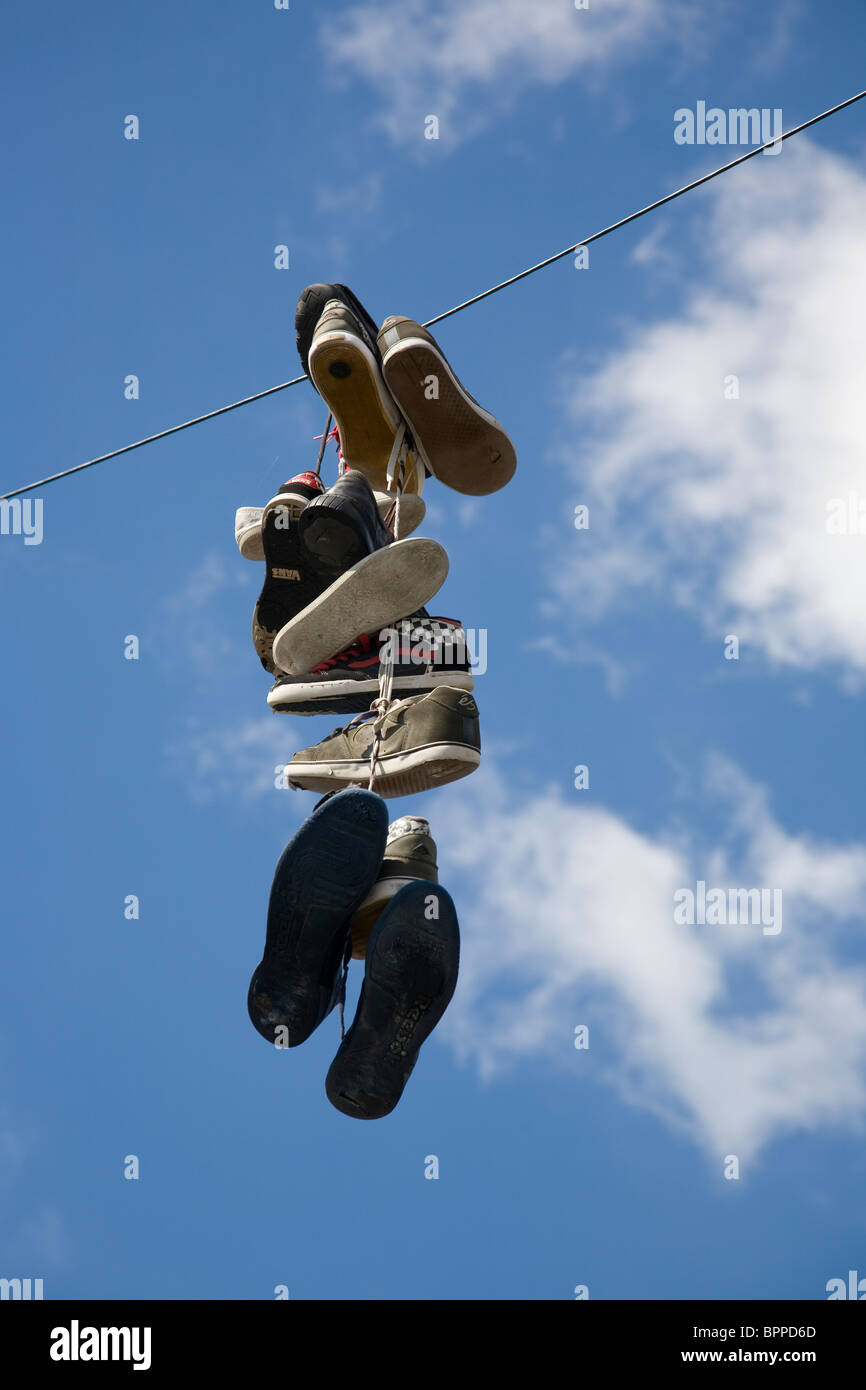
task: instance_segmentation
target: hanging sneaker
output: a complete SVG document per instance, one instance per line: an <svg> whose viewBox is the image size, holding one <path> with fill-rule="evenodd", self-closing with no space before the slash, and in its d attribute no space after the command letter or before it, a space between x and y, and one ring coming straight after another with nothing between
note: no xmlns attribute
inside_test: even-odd
<svg viewBox="0 0 866 1390"><path fill-rule="evenodd" d="M416 881L438 883L436 844L431 836L429 822L422 817L404 816L393 822L389 828L384 858L377 881L355 915L351 925L352 959L364 959L367 945L371 932L387 903L406 885Z"/></svg>
<svg viewBox="0 0 866 1390"><path fill-rule="evenodd" d="M395 696L425 693L443 684L469 692L474 686L464 628L458 621L445 618L431 618L424 613L373 635L362 634L346 650L318 665L308 674L299 676L285 675L278 678L268 694L268 704L273 710L300 715L361 713L368 709L378 693L382 644L390 641L393 654L393 691Z"/></svg>
<svg viewBox="0 0 866 1390"><path fill-rule="evenodd" d="M260 561L264 559L264 550L261 530L264 507L244 507L237 509L235 517L235 540L242 557L253 561Z"/></svg>
<svg viewBox="0 0 866 1390"><path fill-rule="evenodd" d="M420 524L426 513L426 505L421 496L413 492L378 492L374 494L383 521L392 531L396 539L402 539L412 534Z"/></svg>
<svg viewBox="0 0 866 1390"><path fill-rule="evenodd" d="M402 495L391 492L378 492L374 494L382 521L398 540L413 533L424 518L426 511L425 503L420 496L408 493ZM242 507L237 510L235 518L235 538L242 557L252 561L263 561L265 557L262 530L263 507ZM298 475L302 478L317 478L316 473ZM324 490L320 480L314 496Z"/></svg>
<svg viewBox="0 0 866 1390"><path fill-rule="evenodd" d="M322 566L329 568L335 577L374 551L393 542L393 534L383 522L374 493L365 475L353 469L341 475L331 487L309 502L298 521L298 534L303 544Z"/></svg>
<svg viewBox="0 0 866 1390"><path fill-rule="evenodd" d="M458 492L473 496L488 495L506 486L516 470L516 450L501 425L463 388L434 337L418 322L403 316L392 316L385 320L377 336L384 382L408 424L418 452L434 477Z"/></svg>
<svg viewBox="0 0 866 1390"><path fill-rule="evenodd" d="M418 881L402 888L384 909L372 931L366 953L365 974L355 1017L326 1076L326 1094L340 1112L358 1119L378 1119L393 1111L417 1062L420 1048L442 1017L455 991L458 975L460 940L456 912L449 894L437 885Z"/></svg>
<svg viewBox="0 0 866 1390"><path fill-rule="evenodd" d="M361 471L378 491L397 490L391 484L395 466L391 461L403 420L383 380L374 324L357 299L337 286L310 289L336 288L339 293L326 301L310 334L309 323L321 297L313 294L299 312L304 325L304 344L308 336L307 369L314 386L333 414L339 436L341 462L345 467ZM398 490L421 494L425 470L414 467L407 456Z"/></svg>
<svg viewBox="0 0 866 1390"><path fill-rule="evenodd" d="M380 797L360 789L349 789L319 805L289 843L278 862L269 900L264 956L254 972L248 992L248 1013L258 1033L277 1046L295 1047L304 1042L338 1003L342 992L342 976L351 919L379 874L387 837L387 811Z"/></svg>
<svg viewBox="0 0 866 1390"><path fill-rule="evenodd" d="M309 354L315 330L328 303L334 301L343 303L351 311L359 326L364 339L372 351L376 353L377 324L348 286L336 283L330 284L321 283L308 286L301 292L296 309L295 322L297 348L305 373L309 374Z"/></svg>
<svg viewBox="0 0 866 1390"><path fill-rule="evenodd" d="M265 559L262 535L263 507L242 507L235 512L235 539L243 558L259 561ZM324 491L324 484L314 471L303 472L287 482L273 501L279 501L285 507L290 518L297 519L307 502Z"/></svg>
<svg viewBox="0 0 866 1390"><path fill-rule="evenodd" d="M467 776L479 765L481 756L478 710L473 695L447 685L428 693L393 702L384 719L380 738L375 789L383 798L420 793ZM318 744L295 753L285 770L289 787L325 792L355 784L368 785L373 744L375 711L368 711L346 726L335 730Z"/></svg>
<svg viewBox="0 0 866 1390"><path fill-rule="evenodd" d="M394 542L368 556L341 575L317 598L285 625L273 640L273 660L281 674L305 675L336 653L347 649L364 631L375 632L399 620L397 615L416 610L431 599L444 582L448 572L448 555L437 542L424 538L411 538Z"/></svg>
<svg viewBox="0 0 866 1390"><path fill-rule="evenodd" d="M307 505L326 490L320 478L313 472L303 472L287 482L262 510L259 531L266 568L264 584L254 610L252 627L253 641L262 664L271 674L278 674L272 658L274 637L295 614L308 606L332 581L332 576L311 561L307 551L299 542L298 519Z"/></svg>

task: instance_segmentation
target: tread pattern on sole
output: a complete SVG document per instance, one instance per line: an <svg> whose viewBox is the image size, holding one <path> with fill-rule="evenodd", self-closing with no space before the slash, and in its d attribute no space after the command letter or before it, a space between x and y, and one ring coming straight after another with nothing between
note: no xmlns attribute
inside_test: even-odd
<svg viewBox="0 0 866 1390"><path fill-rule="evenodd" d="M429 460L435 476L445 485L465 495L478 496L498 491L509 482L517 467L513 447L503 429L487 421L464 395L447 364L431 346L414 345L392 350L384 365L385 380L410 425L413 435ZM424 383L433 374L439 381L439 397L430 401L424 394Z"/></svg>
<svg viewBox="0 0 866 1390"><path fill-rule="evenodd" d="M419 794L460 779L471 774L480 765L481 755L476 750L466 749L477 757L457 758L445 754L404 770L388 771L387 760L379 760L375 785L376 793L384 798ZM290 763L287 775L289 785L307 790L324 792L352 785L362 780L365 786L369 778L369 762L365 770L353 775L347 770L343 775L319 776L313 773L298 776L292 773Z"/></svg>
<svg viewBox="0 0 866 1390"><path fill-rule="evenodd" d="M303 610L295 614L274 640L274 660L282 670L297 675L307 674L323 661L346 649L363 632L377 632L422 607L439 591L448 573L448 555L436 541L413 537L383 547L373 552L339 577Z"/></svg>
<svg viewBox="0 0 866 1390"><path fill-rule="evenodd" d="M330 1101L344 1113L357 1118L381 1118L396 1107L417 1060L418 1051L448 1008L456 986L459 963L459 930L451 896L437 884L417 882L402 888L387 904L372 931L367 950L365 978L356 1016L327 1075L326 1090ZM439 903L438 917L430 921L424 907L434 894Z"/></svg>
<svg viewBox="0 0 866 1390"><path fill-rule="evenodd" d="M352 917L378 877L387 835L387 812L378 795L358 790L324 804L297 832L279 860L269 900L266 939L262 960L253 973L248 996L248 1010L255 1028L272 1043L276 1027L288 1029L288 1046L295 1046L305 1040L333 1006L335 985Z"/></svg>

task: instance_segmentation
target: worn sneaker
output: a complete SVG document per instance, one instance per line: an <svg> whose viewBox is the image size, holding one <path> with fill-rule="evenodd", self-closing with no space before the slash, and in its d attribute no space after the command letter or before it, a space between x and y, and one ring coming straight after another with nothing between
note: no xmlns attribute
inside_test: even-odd
<svg viewBox="0 0 866 1390"><path fill-rule="evenodd" d="M298 521L298 534L303 544L320 564L330 569L335 577L374 551L391 543L394 537L383 521L371 485L362 473L352 470L341 475L333 486L308 503Z"/></svg>
<svg viewBox="0 0 866 1390"><path fill-rule="evenodd" d="M266 570L264 584L253 614L252 631L255 648L265 669L276 675L272 649L275 636L295 614L310 604L332 581L333 576L314 563L299 542L298 519L307 505L324 492L324 485L315 473L305 472L288 481L263 509L259 529Z"/></svg>
<svg viewBox="0 0 866 1390"><path fill-rule="evenodd" d="M398 540L411 535L425 517L426 509L423 499L414 493L398 494L392 492L375 492L374 496L382 521ZM262 530L263 507L242 507L237 510L235 520L235 539L242 556L251 561L263 561L265 557ZM299 475L303 478L317 478L315 473ZM323 489L321 484L313 495L318 495Z"/></svg>
<svg viewBox="0 0 866 1390"><path fill-rule="evenodd" d="M458 975L460 942L457 916L450 895L439 885L421 881L405 885L385 907L372 931L366 953L365 975L355 1016L325 1079L327 1097L341 1113L360 1119L378 1119L393 1111L417 1062L420 1048L442 1017L454 993Z"/></svg>
<svg viewBox="0 0 866 1390"><path fill-rule="evenodd" d="M444 583L449 567L448 557L442 546L430 539L413 537L380 548L344 572L318 597L284 626L273 640L273 659L282 673L301 675L309 672L332 656L347 649L361 634L377 632L426 604ZM340 539L334 531L333 548L340 551Z"/></svg>
<svg viewBox="0 0 866 1390"><path fill-rule="evenodd" d="M308 675L279 677L268 694L268 704L272 709L298 715L363 713L377 696L383 643L390 642L393 655L393 691L395 696L424 693L444 684L469 692L474 686L464 628L456 620L429 617L425 614L401 622L375 635L361 634L349 648L317 666Z"/></svg>
<svg viewBox="0 0 866 1390"><path fill-rule="evenodd" d="M434 337L419 323L402 315L386 318L378 335L384 382L409 426L417 450L434 477L460 493L475 496L493 493L508 484L516 469L516 450L501 425L463 388Z"/></svg>
<svg viewBox="0 0 866 1390"><path fill-rule="evenodd" d="M447 686L441 686L430 693L393 702L385 718L380 739L375 789L383 798L423 792L469 775L481 762L478 709L472 694ZM289 786L321 792L369 782L375 712L367 711L314 746L295 753L285 770Z"/></svg>
<svg viewBox="0 0 866 1390"><path fill-rule="evenodd" d="M339 436L341 461L345 467L362 472L377 490L384 491L391 489L389 473L398 432L404 422L383 381L375 328L365 310L359 312L357 299L340 294L326 302L312 333L307 359L310 378L334 417ZM409 466L408 456L403 477L399 480L401 491L421 493L425 470Z"/></svg>
<svg viewBox="0 0 866 1390"><path fill-rule="evenodd" d="M378 492L374 494L383 521L393 533L396 539L402 539L412 534L420 524L426 513L426 505L421 496L414 492Z"/></svg>
<svg viewBox="0 0 866 1390"><path fill-rule="evenodd" d="M296 308L295 323L297 347L304 371L309 375L309 355L314 333L327 304L332 300L345 304L355 317L364 339L372 351L376 351L377 324L348 286L336 283L332 284L319 283L308 286L302 291Z"/></svg>
<svg viewBox="0 0 866 1390"><path fill-rule="evenodd" d="M367 945L372 930L387 903L407 884L416 881L438 883L436 845L431 835L428 821L420 817L404 816L393 822L389 828L384 858L377 881L356 913L351 925L352 959L364 959Z"/></svg>
<svg viewBox="0 0 866 1390"><path fill-rule="evenodd" d="M281 1048L301 1045L337 1004L341 993L341 977L351 920L379 874L387 835L387 811L380 797L360 789L349 789L319 805L286 847L278 863L269 899L266 940L263 958L253 974L248 993L248 1013L259 1034Z"/></svg>

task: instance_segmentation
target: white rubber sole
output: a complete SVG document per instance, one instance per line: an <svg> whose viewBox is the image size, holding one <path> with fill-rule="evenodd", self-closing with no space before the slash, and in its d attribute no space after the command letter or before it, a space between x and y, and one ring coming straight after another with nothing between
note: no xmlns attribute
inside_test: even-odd
<svg viewBox="0 0 866 1390"><path fill-rule="evenodd" d="M401 493L375 492L374 494L383 522L389 525L396 539L403 539L414 533L426 514L426 504L418 493ZM390 523L386 519L394 512Z"/></svg>
<svg viewBox="0 0 866 1390"><path fill-rule="evenodd" d="M449 563L445 549L434 540L423 538L412 538L394 542L364 558L344 573L323 593L290 621L276 636L273 646L273 661L280 671L295 675L307 674L323 661L345 650L362 633L375 633L422 607L438 592L448 575Z"/></svg>
<svg viewBox="0 0 866 1390"><path fill-rule="evenodd" d="M361 681L348 679L344 680L326 681L315 678L290 687L270 691L267 698L270 708L278 710L285 708L290 709L296 703L311 703L318 699L324 704L344 698L356 696L368 697L371 701L378 696L379 685L377 677ZM395 697L428 692L435 687L446 686L467 691L474 690L474 680L471 674L466 672L450 672L427 674L419 673L418 675L395 677L392 688Z"/></svg>
<svg viewBox="0 0 866 1390"><path fill-rule="evenodd" d="M377 761L377 773L373 790L384 798L421 793L469 775L480 765L481 755L479 750L460 744L436 743L419 748L384 756ZM341 760L326 764L297 762L293 760L286 768L288 785L293 788L324 792L340 789L353 784L369 785L370 760Z"/></svg>

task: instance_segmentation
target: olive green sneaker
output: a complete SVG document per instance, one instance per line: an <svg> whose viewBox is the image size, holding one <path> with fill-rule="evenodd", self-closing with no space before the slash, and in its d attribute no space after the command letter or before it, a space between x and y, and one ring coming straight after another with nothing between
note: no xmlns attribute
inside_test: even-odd
<svg viewBox="0 0 866 1390"><path fill-rule="evenodd" d="M352 959L364 959L370 934L384 908L399 891L409 883L419 881L438 883L437 852L428 821L422 817L404 816L392 823L388 830L385 852L378 878L351 922Z"/></svg>
<svg viewBox="0 0 866 1390"><path fill-rule="evenodd" d="M478 707L472 695L455 687L441 686L430 692L394 702L386 715L381 732L374 789L383 798L419 793L469 775L480 764L481 752ZM290 787L328 793L355 784L368 785L376 714L371 709L314 746L297 752L285 769Z"/></svg>

